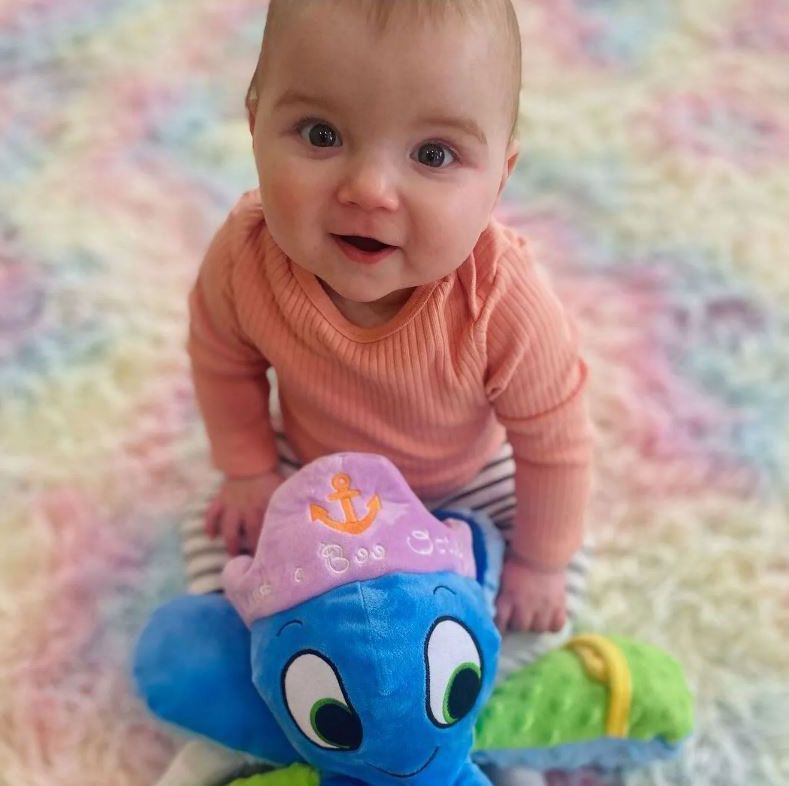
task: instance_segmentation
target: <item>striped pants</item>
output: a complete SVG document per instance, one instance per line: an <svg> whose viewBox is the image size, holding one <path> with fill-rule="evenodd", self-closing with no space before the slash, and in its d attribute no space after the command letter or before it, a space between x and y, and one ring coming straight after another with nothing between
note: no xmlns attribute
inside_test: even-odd
<svg viewBox="0 0 789 786"><path fill-rule="evenodd" d="M511 446L506 443L469 483L443 499L422 501L428 509L449 508L469 508L487 514L502 532L505 540L513 525L516 503L514 483L514 463ZM584 596L590 549L585 546L575 555L567 569L567 595L568 623L563 631L557 634L509 633L503 639L498 672L499 679L503 679L513 671L544 653L561 645L569 636ZM221 572L228 558L222 539L212 540L204 533L203 518L209 500L201 500L186 515L181 526L182 541L188 588L191 593L206 593L221 590ZM277 442L281 472L286 478L301 467L282 433L277 433Z"/></svg>

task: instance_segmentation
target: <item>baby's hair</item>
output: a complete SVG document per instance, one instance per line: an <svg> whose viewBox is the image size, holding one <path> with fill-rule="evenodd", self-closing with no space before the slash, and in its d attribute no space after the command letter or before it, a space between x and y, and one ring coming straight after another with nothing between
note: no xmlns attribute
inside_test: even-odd
<svg viewBox="0 0 789 786"><path fill-rule="evenodd" d="M388 28L396 9L399 14L405 6L416 20L440 21L451 14L467 19L484 16L497 30L501 30L502 41L506 48L509 58L512 116L511 139L517 135L520 102L522 58L519 22L511 0L319 0L323 2L341 2L352 3L365 13L376 31L382 33ZM248 111L253 112L257 101L257 85L263 71L265 53L293 7L297 5L303 6L309 0L270 0L267 15L260 56L246 95L246 104Z"/></svg>

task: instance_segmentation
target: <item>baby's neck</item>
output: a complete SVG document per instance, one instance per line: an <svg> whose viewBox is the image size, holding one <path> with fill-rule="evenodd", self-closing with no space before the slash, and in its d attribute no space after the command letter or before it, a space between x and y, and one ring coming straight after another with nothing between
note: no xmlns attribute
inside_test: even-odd
<svg viewBox="0 0 789 786"><path fill-rule="evenodd" d="M350 300L340 295L323 282L321 282L325 290L341 314L350 322L358 327L367 328L377 327L386 323L395 317L411 296L413 288L398 290L376 301L363 303Z"/></svg>

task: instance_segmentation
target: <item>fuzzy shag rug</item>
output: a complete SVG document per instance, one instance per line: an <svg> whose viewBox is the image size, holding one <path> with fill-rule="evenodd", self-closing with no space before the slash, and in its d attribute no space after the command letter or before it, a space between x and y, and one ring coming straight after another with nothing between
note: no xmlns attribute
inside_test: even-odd
<svg viewBox="0 0 789 786"><path fill-rule="evenodd" d="M598 441L598 483L590 521L598 544L586 622L594 628L643 638L669 648L683 661L698 704L698 732L680 761L625 777L624 783L708 786L783 786L789 782L789 43L789 8L784 0L525 0L519 3L524 39L523 155L499 213L529 234L585 332ZM255 63L265 10L263 0L5 0L0 6L0 688L0 782L5 786L146 786L161 771L178 742L149 719L131 693L126 671L133 636L154 604L182 589L176 529L183 508L213 481L187 375L184 350L185 294L210 236L239 193L256 184L241 100ZM572 779L556 774L553 783L610 783L589 773Z"/></svg>

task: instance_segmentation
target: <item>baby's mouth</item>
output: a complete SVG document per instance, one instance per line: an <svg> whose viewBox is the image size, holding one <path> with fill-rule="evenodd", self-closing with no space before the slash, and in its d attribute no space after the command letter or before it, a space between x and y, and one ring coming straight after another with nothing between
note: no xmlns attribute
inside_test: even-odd
<svg viewBox="0 0 789 786"><path fill-rule="evenodd" d="M335 236L349 244L365 252L377 252L392 247L373 238L358 236L336 235Z"/></svg>

